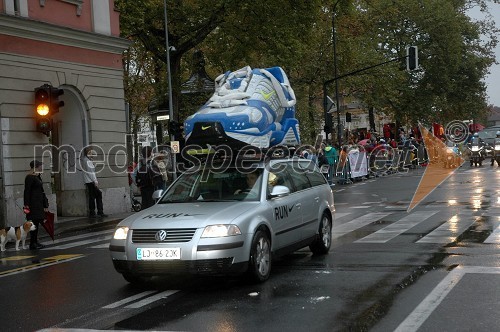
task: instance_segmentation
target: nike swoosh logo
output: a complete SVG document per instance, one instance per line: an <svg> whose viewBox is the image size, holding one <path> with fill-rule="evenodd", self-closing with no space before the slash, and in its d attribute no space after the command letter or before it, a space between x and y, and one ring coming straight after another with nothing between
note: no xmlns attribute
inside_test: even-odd
<svg viewBox="0 0 500 332"><path fill-rule="evenodd" d="M294 206L293 204L290 208L289 206L289 212L291 212Z"/></svg>
<svg viewBox="0 0 500 332"><path fill-rule="evenodd" d="M211 128L211 126L202 126L201 129L204 130Z"/></svg>
<svg viewBox="0 0 500 332"><path fill-rule="evenodd" d="M261 94L265 100L269 100L271 97L275 92L276 91L272 91L268 93L266 93L262 91L260 91Z"/></svg>

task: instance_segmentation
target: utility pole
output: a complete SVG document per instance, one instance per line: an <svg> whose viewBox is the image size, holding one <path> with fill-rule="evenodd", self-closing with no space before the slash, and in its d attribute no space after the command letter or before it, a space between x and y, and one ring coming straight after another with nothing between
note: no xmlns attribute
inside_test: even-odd
<svg viewBox="0 0 500 332"><path fill-rule="evenodd" d="M171 76L170 57L170 51L168 33L168 24L167 7L166 0L164 0L164 9L165 31L166 54L167 60L167 70L168 82L169 104L169 121L174 121L174 117L172 91L172 80ZM173 176L174 180L177 178L176 155L175 153L172 153L172 158ZM170 138L171 141L175 140L173 133L169 132Z"/></svg>

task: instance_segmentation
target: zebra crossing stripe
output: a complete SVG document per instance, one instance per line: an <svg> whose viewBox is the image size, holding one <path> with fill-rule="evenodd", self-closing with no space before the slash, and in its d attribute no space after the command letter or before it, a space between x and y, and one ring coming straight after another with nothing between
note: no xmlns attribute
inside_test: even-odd
<svg viewBox="0 0 500 332"><path fill-rule="evenodd" d="M162 292L144 299L135 303L129 305L124 308L131 309L139 308L146 305L147 305L151 303L167 297L178 292L178 290L169 290Z"/></svg>
<svg viewBox="0 0 500 332"><path fill-rule="evenodd" d="M338 238L348 233L358 229L387 216L392 213L375 212L377 213L370 213L357 218L350 221L346 223L333 227L332 232L332 239Z"/></svg>
<svg viewBox="0 0 500 332"><path fill-rule="evenodd" d="M437 308L446 297L467 273L496 274L500 274L500 268L496 267L464 266L459 266L448 274L425 298L404 320L394 331L397 332L411 332L418 331L422 325Z"/></svg>
<svg viewBox="0 0 500 332"><path fill-rule="evenodd" d="M126 304L132 302L136 300L144 297L156 292L156 291L152 290L154 291L145 291L143 292L124 299L108 305L102 308L109 309L110 309L118 307L124 304Z"/></svg>
<svg viewBox="0 0 500 332"><path fill-rule="evenodd" d="M455 241L457 237L471 226L479 217L476 217L473 221L469 220L461 221L458 215L454 215L454 216L430 233L415 243L429 243L446 244Z"/></svg>
<svg viewBox="0 0 500 332"><path fill-rule="evenodd" d="M44 245L50 245L67 242L84 239L82 238L95 237L101 235L107 234L111 234L115 231L113 230L104 230L106 231L92 232L90 233L77 235L54 240L55 241L46 241L41 243Z"/></svg>
<svg viewBox="0 0 500 332"><path fill-rule="evenodd" d="M367 243L386 243L394 238L410 229L421 222L429 218L440 211L417 211L404 217L398 221L379 230L367 236L354 242Z"/></svg>
<svg viewBox="0 0 500 332"><path fill-rule="evenodd" d="M334 215L334 219L336 220L346 216L352 213L340 213L336 212Z"/></svg>
<svg viewBox="0 0 500 332"><path fill-rule="evenodd" d="M43 250L66 249L85 245L97 242L106 240L106 241L111 239L113 235L108 235L110 236L103 236L95 237L91 239L73 242L57 246L51 247L47 247L40 250Z"/></svg>
<svg viewBox="0 0 500 332"><path fill-rule="evenodd" d="M487 243L500 244L500 224L490 235L483 243Z"/></svg>

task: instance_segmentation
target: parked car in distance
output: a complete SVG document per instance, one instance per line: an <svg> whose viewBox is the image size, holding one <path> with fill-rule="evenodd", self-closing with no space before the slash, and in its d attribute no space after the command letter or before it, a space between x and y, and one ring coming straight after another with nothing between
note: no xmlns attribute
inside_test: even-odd
<svg viewBox="0 0 500 332"><path fill-rule="evenodd" d="M308 246L313 254L328 254L332 239L332 221L335 209L332 190L318 168L309 159L289 158L256 162L252 168L241 168L232 163L223 167L217 165L210 167L198 166L182 174L166 191L154 206L130 216L118 224L110 244L111 257L115 268L130 283L142 283L154 276L177 274L209 274L213 275L246 274L256 281L268 280L274 258Z"/></svg>

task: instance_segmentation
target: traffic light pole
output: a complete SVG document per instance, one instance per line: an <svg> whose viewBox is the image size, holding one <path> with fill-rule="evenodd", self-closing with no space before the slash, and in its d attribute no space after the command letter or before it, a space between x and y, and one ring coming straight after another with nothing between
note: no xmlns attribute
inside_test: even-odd
<svg viewBox="0 0 500 332"><path fill-rule="evenodd" d="M337 114L337 138L340 146L341 144L340 121L340 109L338 91L338 80L345 77L354 75L364 71L384 65L390 63L400 61L408 57L408 55L406 56L400 57L386 61L385 62L370 66L345 74L337 76L336 56L334 56L335 76L333 79L328 80L323 82L324 111L325 119L325 127L328 126L328 120L327 97L327 87L330 83L335 82L335 87ZM336 54L335 50L336 46L334 41L334 53ZM329 133L326 133L327 137Z"/></svg>
<svg viewBox="0 0 500 332"><path fill-rule="evenodd" d="M164 8L165 30L165 39L166 47L167 67L168 84L169 98L169 121L174 121L173 102L171 71L170 64L170 51L168 33L168 24L167 7L166 0L164 0ZM177 177L176 156L174 152L172 158L173 177L174 181ZM174 134L169 131L170 139L171 141L175 140Z"/></svg>

